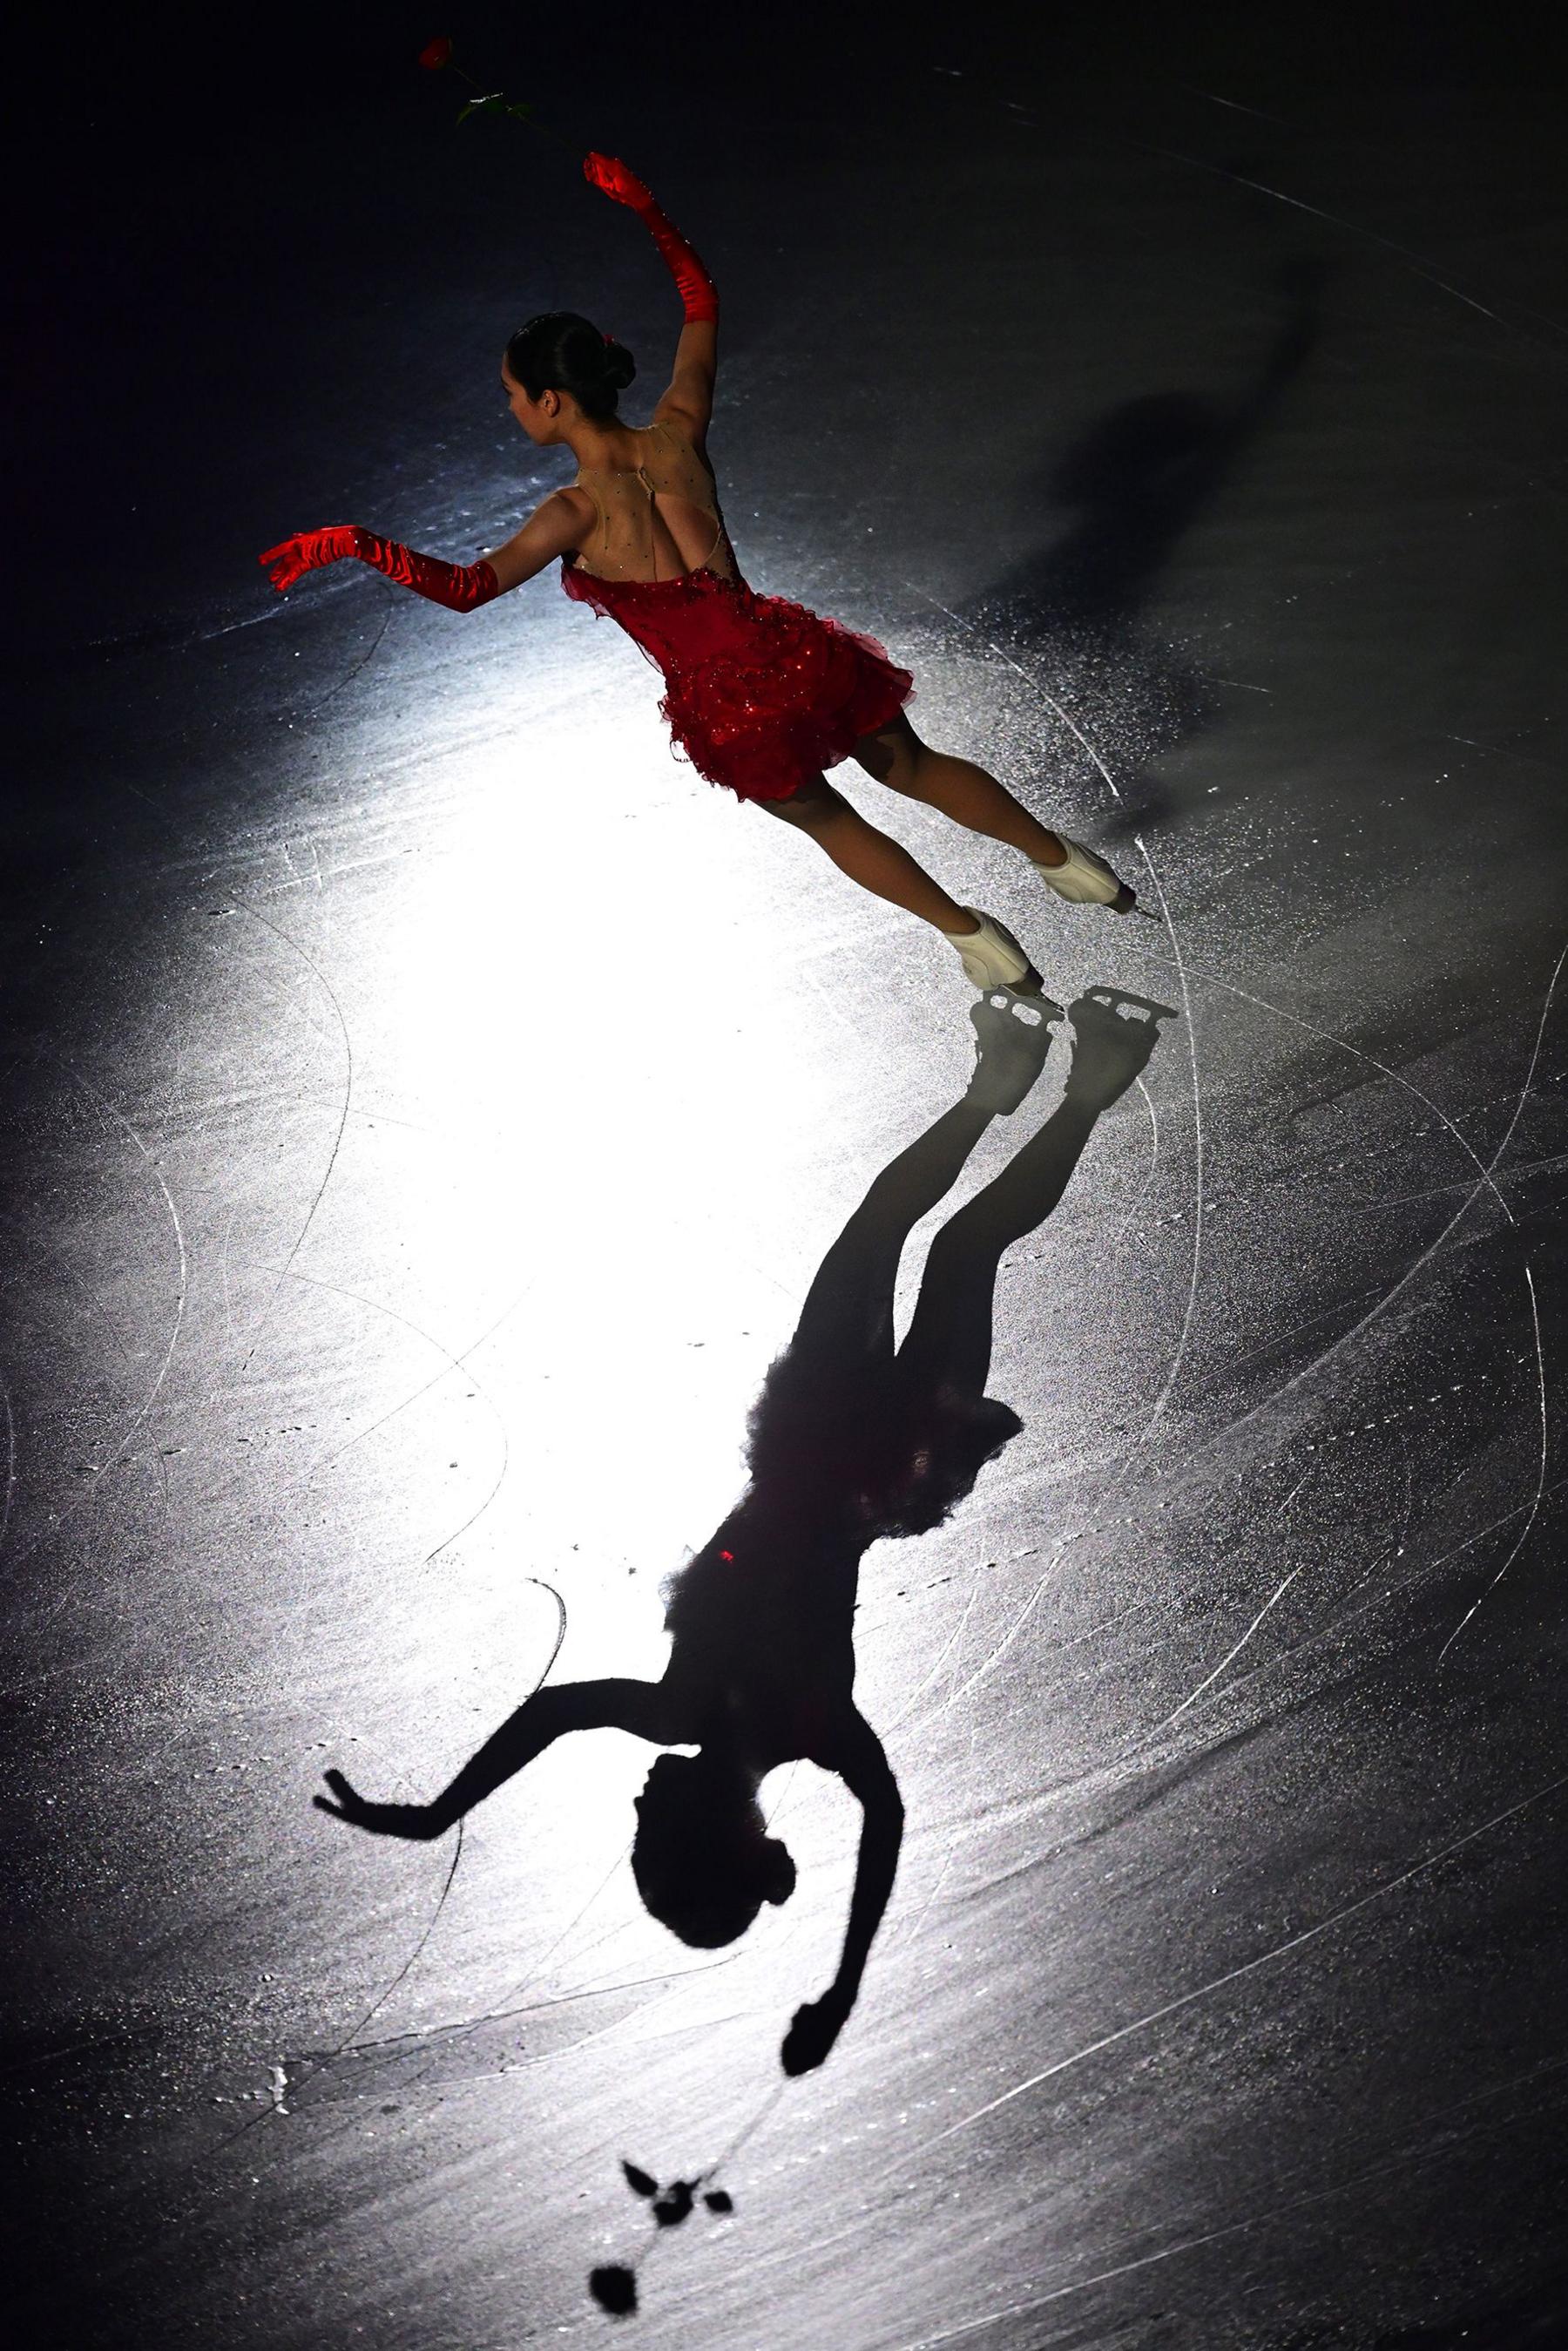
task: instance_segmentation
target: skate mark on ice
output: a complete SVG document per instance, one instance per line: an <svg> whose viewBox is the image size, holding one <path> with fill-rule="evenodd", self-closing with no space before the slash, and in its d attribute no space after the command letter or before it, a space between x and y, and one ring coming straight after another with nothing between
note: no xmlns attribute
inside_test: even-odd
<svg viewBox="0 0 1568 2351"><path fill-rule="evenodd" d="M1535 1527L1545 1492L1549 1458L1549 1429L1538 1301L1532 1267L1526 1259L1525 1269L1538 1361L1542 1362L1542 1374L1540 1395L1539 1460L1536 1483L1524 1525L1501 1565L1471 1604L1437 1655L1436 1666L1440 1668L1449 1652L1502 1580L1524 1547Z"/></svg>
<svg viewBox="0 0 1568 2351"><path fill-rule="evenodd" d="M1543 1343L1532 1263L1523 1246L1518 1222L1495 1176L1530 1097L1554 994L1568 951L1566 946L1559 955L1547 987L1528 1068L1505 1133L1490 1161L1484 1161L1458 1125L1423 1089L1364 1050L1272 1002L1210 974L1198 974L1209 982L1362 1061L1395 1082L1433 1113L1479 1171L1479 1176L1450 1220L1406 1273L1371 1309L1306 1366L1250 1411L1210 1437L1210 1445L1232 1435L1314 1373L1380 1317L1445 1242L1483 1191L1490 1192L1520 1240L1529 1308L1537 1390L1539 1444L1535 1488L1527 1510L1526 1522L1508 1555L1439 1650L1436 1663L1440 1667L1452 1646L1514 1563L1534 1529L1546 1489L1550 1455L1550 1437ZM1513 1510L1482 1531L1488 1534L1517 1514Z"/></svg>
<svg viewBox="0 0 1568 2351"><path fill-rule="evenodd" d="M1220 95L1184 82L1178 82L1177 87L1210 103L1226 110L1240 112L1295 131L1298 126L1281 117L1262 110L1227 99Z"/></svg>
<svg viewBox="0 0 1568 2351"><path fill-rule="evenodd" d="M1440 275L1424 256L1393 239L1226 167L1168 149L1131 141L1139 150L1265 195L1284 205L1307 214L1397 256L1418 277L1509 331L1521 331L1514 323ZM1521 302L1512 306L1524 316L1536 319L1555 335L1568 339L1568 324Z"/></svg>
<svg viewBox="0 0 1568 2351"><path fill-rule="evenodd" d="M898 2159L905 2165L1088 2059L1122 2043L1220 1991L1302 1949L1505 1823L1568 1786L1568 1774L1563 1774L1398 1872L1314 1925L1261 1954L1086 2044L987 2102Z"/></svg>
<svg viewBox="0 0 1568 2351"><path fill-rule="evenodd" d="M1144 1735L1144 1742L1151 1742L1174 1725L1204 1695L1248 1646L1252 1636L1303 1570L1304 1562L1283 1579L1236 1643L1193 1690L1160 1722ZM1270 1515L1282 1519L1314 1473L1309 1468Z"/></svg>
<svg viewBox="0 0 1568 2351"><path fill-rule="evenodd" d="M358 2041L360 2034L388 2003L416 1967L438 1926L453 1886L463 1851L463 1821L459 1820L451 1860L431 1915L406 1959L339 2043L314 2065L309 2079L330 2064ZM287 2089L292 2091L296 2085L285 2064L274 2070L283 2074ZM278 2098L271 2111L287 2112Z"/></svg>
<svg viewBox="0 0 1568 2351"><path fill-rule="evenodd" d="M1159 1129L1155 1102L1142 1076L1136 1081L1136 1089L1142 1100L1150 1125L1150 1155L1144 1179L1131 1206L1124 1216L1112 1238L1107 1253L1107 1267L1114 1264L1156 1178L1159 1157Z"/></svg>
<svg viewBox="0 0 1568 2351"><path fill-rule="evenodd" d="M9 1386L0 1372L0 1408L4 1411L5 1454L5 1490L3 1502L0 1506L0 1552L7 1539L17 1480L17 1445L15 1415Z"/></svg>
<svg viewBox="0 0 1568 2351"><path fill-rule="evenodd" d="M442 1358L441 1367L417 1389L295 1479L287 1491L312 1481L428 1393L452 1371L473 1382L473 1391L483 1402L500 1436L502 1460L493 1485L482 1504L425 1557L427 1565L481 1518L501 1490L509 1465L509 1434L504 1418L478 1375L469 1366L465 1358L482 1346L521 1301L521 1294L461 1355L452 1353L438 1338L399 1311L363 1293L317 1277L307 1276L286 1265L280 1270L269 1266L258 1266L263 1272L277 1272L279 1286L286 1280L349 1301L409 1330Z"/></svg>
<svg viewBox="0 0 1568 2351"><path fill-rule="evenodd" d="M76 1270L58 1250L49 1247L46 1252L65 1283L92 1308L130 1372L135 1369L135 1352L119 1320L94 1282ZM162 1447L151 1457L155 1468L168 1533L171 1543L176 1539L167 1465ZM117 1460L115 1467L132 1466L121 1460ZM113 1449L119 1440L112 1440L106 1450Z"/></svg>
<svg viewBox="0 0 1568 2351"><path fill-rule="evenodd" d="M1508 1128L1490 1161L1483 1161L1459 1127L1424 1090L1362 1048L1287 1009L1197 966L1195 977L1365 1062L1411 1095L1437 1118L1479 1172L1479 1180L1469 1189L1462 1205L1428 1248L1391 1289L1378 1293L1373 1308L1297 1374L1241 1416L1211 1435L1210 1443L1246 1425L1328 1361L1384 1311L1439 1248L1483 1191L1490 1191L1508 1223L1517 1230L1517 1221L1494 1176L1529 1098L1554 993L1568 951L1567 945L1560 954L1548 985L1522 1091L1500 1098L1514 1102Z"/></svg>
<svg viewBox="0 0 1568 2351"><path fill-rule="evenodd" d="M356 2046L367 2025L380 2012L417 1966L437 1928L455 1882L464 1846L464 1822L459 1819L452 1855L434 1907L407 1959L335 2046L309 2062L309 2072L296 2075L287 2060L282 2064L286 2092L303 2088ZM192 2158L193 2164L222 2153L264 2124L288 2111L281 2096L275 2095L270 2105ZM525 1581L548 1593L557 1610L557 1629L550 1654L534 1686L535 1690L542 1687L556 1659L566 1632L567 1617L565 1603L555 1587L530 1576Z"/></svg>
<svg viewBox="0 0 1568 2351"><path fill-rule="evenodd" d="M1270 1613L1303 1570L1299 1565L1284 1578L1254 1617L1241 1637L1212 1670L1148 1736L1154 1738L1175 1724L1186 1711L1202 1697L1242 1652Z"/></svg>
<svg viewBox="0 0 1568 2351"><path fill-rule="evenodd" d="M160 1193L175 1245L178 1285L172 1316L164 1350L146 1395L117 1429L105 1452L113 1454L102 1477L57 1514L16 1554L12 1566L19 1568L47 1538L57 1537L97 1496L116 1468L125 1465L120 1458L124 1449L145 1425L164 1385L182 1334L188 1287L188 1255L184 1232L176 1204L160 1167L137 1128L72 1064L49 1052L47 1057L103 1114L124 1132L146 1163ZM26 1678L15 1687L28 1686Z"/></svg>
<svg viewBox="0 0 1568 2351"><path fill-rule="evenodd" d="M1462 1188L1464 1179L1457 1179L1449 1184L1430 1186L1416 1192L1389 1196L1364 1196L1357 1204L1373 1213L1428 1203L1445 1198ZM1534 1177L1558 1174L1568 1166L1568 1154L1553 1154L1539 1159L1520 1161L1503 1173L1501 1181L1517 1185Z"/></svg>
<svg viewBox="0 0 1568 2351"><path fill-rule="evenodd" d="M247 1370L281 1290L306 1238L332 1177L348 1120L354 1077L354 1058L351 1040L339 1000L321 969L299 943L247 901L236 898L231 902L267 930L296 954L316 978L330 1004L340 1030L346 1062L343 1100L336 1131L325 1169L302 1224L253 1332L251 1343L238 1368L236 1379Z"/></svg>
<svg viewBox="0 0 1568 2351"><path fill-rule="evenodd" d="M570 2045L574 2053L599 2045L621 2026L644 2021L661 1995L691 1979L736 1963L739 1955L732 1950L697 1966L620 1980L580 1984L538 2001L527 1997L545 1971L597 1905L630 1855L629 1842L555 1939L496 2002L483 2011L455 2024L440 2023L387 2040L351 2040L333 2053L331 2061L391 2048L412 2040L429 2050L398 2083L399 2096L410 2096L452 2052L490 2025L505 2025L516 2018L552 2012L587 2001L618 1999L645 1991L650 1996L589 2031ZM359 2127L353 2116L323 2136L327 2144ZM301 2082L327 2070L326 2061Z"/></svg>
<svg viewBox="0 0 1568 2351"><path fill-rule="evenodd" d="M1447 2157L1472 2133L1433 2140L1430 2126L1447 2114L1502 2095L1541 2074L1555 2071L1566 2061L1552 2059L1520 2076L1441 2106L1403 2133L1407 2146L1379 2162L1363 2164L1327 2185L1282 2199L1240 2219L1168 2244L1005 2305L909 2345L908 2351L935 2351L998 2325L1003 2319L1023 2316L1094 2288L1136 2273L1203 2247L1233 2239L1283 2217L1325 2204L1364 2189L1368 2182L1408 2171ZM1152 2232L1145 2229L1122 2241L1131 2242ZM1303 2167L1287 2177L1302 2178Z"/></svg>
<svg viewBox="0 0 1568 2351"><path fill-rule="evenodd" d="M316 715L355 681L375 656L387 634L397 607L391 604L384 615L380 626L366 652L355 660L341 678L317 701L296 712L296 718L305 719Z"/></svg>
<svg viewBox="0 0 1568 2351"><path fill-rule="evenodd" d="M883 1736L889 1735L909 1719L927 1691L938 1678L948 1658L960 1645L976 1604L980 1590L980 1570L971 1575L969 1593L957 1623L949 1634L926 1674L902 1707L884 1726ZM944 1714L950 1710L954 1697L950 1694L938 1713Z"/></svg>
<svg viewBox="0 0 1568 2351"><path fill-rule="evenodd" d="M1160 879L1140 836L1134 837L1159 900L1179 983L1189 1061L1194 1123L1194 1194L1192 1254L1187 1298L1176 1348L1163 1384L1139 1437L1127 1450L1116 1478L1101 1498L1101 1507L1124 1486L1134 1461L1146 1447L1166 1408L1185 1361L1196 1311L1203 1241L1205 1144L1194 1019L1185 963Z"/></svg>
<svg viewBox="0 0 1568 2351"><path fill-rule="evenodd" d="M1484 1161L1458 1125L1423 1089L1361 1048L1280 1007L1212 974L1199 972L1198 977L1364 1061L1408 1092L1436 1117L1480 1172L1458 1210L1428 1247L1365 1315L1265 1399L1209 1437L1211 1446L1250 1424L1327 1363L1379 1318L1438 1252L1484 1190L1490 1191L1516 1236L1521 1235L1518 1222L1496 1179L1496 1170L1505 1155L1532 1092L1553 998L1568 952L1566 944L1554 965L1545 993L1527 1070L1504 1134L1489 1161ZM1550 1458L1544 1353L1532 1262L1519 1236L1529 1302L1541 1427L1540 1454L1534 1499L1526 1529L1493 1583L1505 1574L1533 1526L1544 1492ZM1439 1655L1438 1663L1469 1618L1468 1614ZM1489 1585L1475 1604L1479 1606L1492 1587Z"/></svg>

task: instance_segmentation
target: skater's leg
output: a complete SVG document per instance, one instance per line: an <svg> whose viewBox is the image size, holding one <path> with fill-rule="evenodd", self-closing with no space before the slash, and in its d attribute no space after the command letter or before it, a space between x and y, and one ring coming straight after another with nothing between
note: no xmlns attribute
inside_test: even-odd
<svg viewBox="0 0 1568 2351"><path fill-rule="evenodd" d="M899 793L934 808L964 828L1018 849L1044 866L1064 863L1065 853L1060 836L1041 823L991 773L963 758L933 749L920 739L902 712L888 726L858 742L852 756L874 778Z"/></svg>
<svg viewBox="0 0 1568 2351"><path fill-rule="evenodd" d="M1132 908L1136 895L1100 858L1039 822L994 777L973 762L928 747L916 734L907 716L900 712L888 726L857 744L854 756L866 771L891 789L933 808L969 830L1023 851L1057 893L1075 902L1106 904L1118 913Z"/></svg>
<svg viewBox="0 0 1568 2351"><path fill-rule="evenodd" d="M872 826L820 776L799 789L790 799L754 802L810 836L845 874L867 891L910 912L950 936L969 935L979 928L975 915L950 897L901 845Z"/></svg>
<svg viewBox="0 0 1568 2351"><path fill-rule="evenodd" d="M785 800L755 802L814 839L843 872L869 892L908 910L935 926L957 950L973 984L1037 989L1040 978L1025 951L1003 926L951 899L901 845L872 826L820 776Z"/></svg>

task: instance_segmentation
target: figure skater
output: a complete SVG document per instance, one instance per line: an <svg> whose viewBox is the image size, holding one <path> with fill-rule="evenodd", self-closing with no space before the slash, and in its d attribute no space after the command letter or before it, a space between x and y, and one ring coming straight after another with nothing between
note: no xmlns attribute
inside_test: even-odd
<svg viewBox="0 0 1568 2351"><path fill-rule="evenodd" d="M796 1881L788 1850L766 1832L757 1801L761 1782L782 1763L803 1758L840 1777L863 1807L864 1823L842 1956L832 1985L796 2011L781 2052L787 2074L821 2064L850 2012L896 1876L904 1809L880 1740L854 1703L854 1623L860 1558L879 1537L919 1534L940 1523L1023 1423L1007 1405L987 1396L994 1280L1002 1254L1055 1207L1098 1118L1147 1065L1163 1006L1095 987L1071 1008L1077 1040L1062 1104L1000 1175L935 1236L907 1338L895 1349L892 1314L897 1270L909 1233L950 1189L993 1116L1017 1108L1044 1067L1055 1006L1041 997L991 990L973 1009L980 1061L966 1094L878 1176L819 1269L791 1344L772 1367L751 1417L747 1490L702 1551L671 1580L666 1606L672 1649L660 1680L606 1679L542 1687L526 1699L429 1804L368 1802L336 1769L317 1805L369 1832L434 1839L564 1733L607 1726L696 1754L656 1761L639 1800L631 1865L645 1907L690 1946L718 1949L745 1932L763 1903L783 1904Z"/></svg>
<svg viewBox="0 0 1568 2351"><path fill-rule="evenodd" d="M678 286L686 313L670 381L647 427L629 427L617 417L618 395L637 372L630 352L576 312L534 317L508 342L500 375L514 417L535 445L566 444L579 461L576 480L549 496L509 542L471 567L453 566L351 525L292 537L260 557L281 592L308 571L351 556L452 610L469 611L523 583L559 557L566 593L618 622L666 678L661 709L676 743L705 778L802 829L854 882L929 922L952 943L972 984L1037 990L1040 979L1017 939L995 918L957 902L895 841L866 821L821 773L851 755L873 778L1024 853L1049 888L1065 900L1128 912L1136 896L1097 855L1044 826L983 768L922 743L903 711L914 681L877 643L789 601L754 593L742 578L721 514L706 444L715 381L718 298L709 273L639 180L620 162L593 152L583 166L590 183L644 219Z"/></svg>

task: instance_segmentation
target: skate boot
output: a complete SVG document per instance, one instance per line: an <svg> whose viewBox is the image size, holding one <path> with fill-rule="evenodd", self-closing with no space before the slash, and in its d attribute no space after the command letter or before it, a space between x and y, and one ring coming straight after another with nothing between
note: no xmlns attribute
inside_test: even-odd
<svg viewBox="0 0 1568 2351"><path fill-rule="evenodd" d="M1032 859L1035 870L1048 887L1067 902L1099 905L1116 913L1131 912L1136 904L1136 894L1103 859L1065 836L1058 834L1066 853L1064 863L1054 866Z"/></svg>
<svg viewBox="0 0 1568 2351"><path fill-rule="evenodd" d="M958 953L967 979L981 989L1001 986L1020 994L1036 995L1041 989L1041 979L1018 941L1005 926L978 909L967 908L980 926L973 934L942 934Z"/></svg>

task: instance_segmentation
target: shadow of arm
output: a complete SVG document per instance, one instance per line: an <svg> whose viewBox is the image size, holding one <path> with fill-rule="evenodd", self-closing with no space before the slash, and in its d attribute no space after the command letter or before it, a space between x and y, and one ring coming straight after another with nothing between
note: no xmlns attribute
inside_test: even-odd
<svg viewBox="0 0 1568 2351"><path fill-rule="evenodd" d="M545 1687L535 1692L504 1721L431 1802L424 1805L379 1804L365 1801L337 1770L325 1774L335 1802L317 1794L316 1806L371 1833L427 1842L440 1835L560 1737L576 1730L614 1727L661 1744L680 1737L672 1724L670 1705L661 1684L608 1678Z"/></svg>
<svg viewBox="0 0 1568 2351"><path fill-rule="evenodd" d="M902 1839L905 1807L878 1736L857 1712L835 1748L819 1758L826 1767L837 1771L862 1806L864 1816L854 1886L842 1955L834 1982L815 2002L806 2003L795 2013L781 2055L784 2072L795 2075L823 2063L857 2001L867 1957L883 1918L896 1877Z"/></svg>

